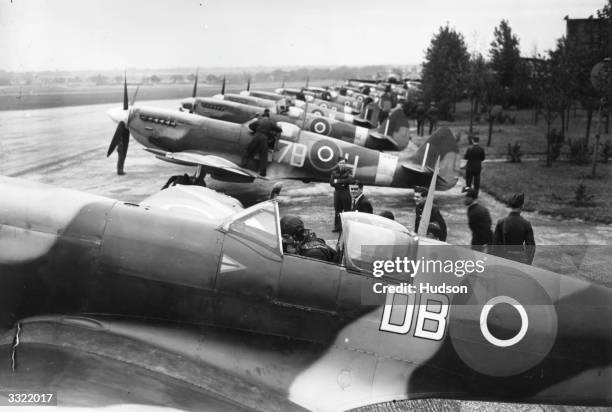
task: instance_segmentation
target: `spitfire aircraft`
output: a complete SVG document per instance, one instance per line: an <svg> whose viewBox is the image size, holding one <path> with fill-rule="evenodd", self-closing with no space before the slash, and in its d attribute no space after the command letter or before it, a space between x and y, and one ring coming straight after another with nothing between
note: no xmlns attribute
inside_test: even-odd
<svg viewBox="0 0 612 412"><path fill-rule="evenodd" d="M278 203L269 201L244 209L236 202L203 188L179 186L160 192L137 204L0 176L0 346L5 357L0 370L0 386L26 392L43 391L58 395L62 406L165 406L184 410L337 411L385 402L429 397L474 400L611 406L612 292L607 288L530 266L419 237L398 223L376 215L355 212L342 214L342 229L333 261L320 261L283 251ZM483 262L483 269L462 277L440 271L393 273L395 259L425 262L442 258L454 262ZM182 127L183 117L174 119L176 131ZM385 275L376 272L385 261ZM416 292L402 291L412 285Z"/></svg>
<svg viewBox="0 0 612 412"><path fill-rule="evenodd" d="M300 108L293 106L285 107L281 102L281 106L277 105L270 115L271 119L277 122L283 122L295 124L301 129L310 131L314 133L339 139L365 147L378 150L401 150L405 148L409 141L407 136L401 140L355 125L306 113ZM216 119L236 123L245 123L262 113L261 107L241 104L227 100L220 100L212 98L192 98L181 101L181 110L188 110L189 112Z"/></svg>
<svg viewBox="0 0 612 412"><path fill-rule="evenodd" d="M361 103L356 101L355 100L354 106L348 99L345 103L349 104L337 103L317 98L312 95L305 95L306 100L309 104L320 108L327 109L327 108L349 114L359 114L361 109ZM280 88L275 90L276 93L283 95L289 96L293 98L297 98L305 93L299 89Z"/></svg>
<svg viewBox="0 0 612 412"><path fill-rule="evenodd" d="M286 102L303 110L310 114L321 117L324 117L348 123L355 124L356 115L352 114L352 110L350 114L343 111L339 111L335 108L323 107L312 104L308 104L307 102L276 93L272 92L254 90L256 91L243 91L239 94L243 96L249 96L277 101L284 99ZM231 97L227 98L227 99L238 102L238 99Z"/></svg>
<svg viewBox="0 0 612 412"><path fill-rule="evenodd" d="M442 158L441 172L436 185L438 190L445 190L454 186L457 180L455 169L455 160L458 149L452 133L447 129L442 129L430 137L427 145L422 145L416 153L409 154L402 152L397 155L381 152L340 140L301 130L297 125L281 122L282 135L269 154L268 177L327 182L340 157L344 157L353 169L353 176L366 185L401 187L411 187L428 184L432 176L432 168L437 156ZM118 125L106 155L111 154L120 142L131 134L141 144L160 159L180 164L196 166L216 179L239 182L250 182L259 176L249 169L255 167L254 162L247 168L238 166L253 136L247 124L236 124L184 112L143 107L127 107L124 100L123 108L111 109L108 114Z"/></svg>

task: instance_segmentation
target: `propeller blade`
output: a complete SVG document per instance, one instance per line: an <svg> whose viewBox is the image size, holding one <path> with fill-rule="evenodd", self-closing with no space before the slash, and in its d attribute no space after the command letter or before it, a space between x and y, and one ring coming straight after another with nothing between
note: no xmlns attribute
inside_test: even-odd
<svg viewBox="0 0 612 412"><path fill-rule="evenodd" d="M226 79L224 76L222 84L221 93L223 96L225 93Z"/></svg>
<svg viewBox="0 0 612 412"><path fill-rule="evenodd" d="M247 83L246 91L250 91L250 78L249 76Z"/></svg>
<svg viewBox="0 0 612 412"><path fill-rule="evenodd" d="M306 78L305 87L303 87L307 89L309 85L309 77Z"/></svg>
<svg viewBox="0 0 612 412"><path fill-rule="evenodd" d="M281 88L285 88L285 79L283 79L282 82Z"/></svg>
<svg viewBox="0 0 612 412"><path fill-rule="evenodd" d="M125 129L126 131L125 125L123 121L119 122L115 132L113 136L107 152L107 157L109 157L113 152L115 150L121 139Z"/></svg>
<svg viewBox="0 0 612 412"><path fill-rule="evenodd" d="M195 98L197 94L198 75L198 68L196 71L194 84L193 88L192 97Z"/></svg>
<svg viewBox="0 0 612 412"><path fill-rule="evenodd" d="M138 84L136 89L132 97L131 104L131 106L133 106L139 90L140 84Z"/></svg>
<svg viewBox="0 0 612 412"><path fill-rule="evenodd" d="M123 105L123 110L127 110L128 108L128 101L127 86L127 82L126 73L124 73L124 86Z"/></svg>

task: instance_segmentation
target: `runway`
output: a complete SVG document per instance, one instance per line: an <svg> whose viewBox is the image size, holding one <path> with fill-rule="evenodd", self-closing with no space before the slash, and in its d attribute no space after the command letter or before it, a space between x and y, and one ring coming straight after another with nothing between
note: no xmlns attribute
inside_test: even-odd
<svg viewBox="0 0 612 412"><path fill-rule="evenodd" d="M138 202L159 190L171 175L188 172L193 170L157 160L132 139L125 167L127 175L118 177L115 172L116 154L106 158L106 151L116 126L106 115L106 111L118 104L103 104L49 109L0 112L0 174L28 179L52 185L70 188L131 202ZM580 277L611 287L612 282L606 270L612 263L612 256L608 242L612 237L612 227L576 221L564 221L533 213L525 213L526 217L533 223L538 248L534 264ZM333 223L332 188L326 183L306 183L285 180L280 200L281 214L294 214L302 216L306 225L333 245L336 236L331 231ZM449 244L469 245L470 235L460 190L461 182L452 190L437 194L437 202L448 224ZM414 203L412 199L412 190L366 187L365 192L372 202L376 213L386 209L392 211L399 222L412 229L414 218ZM273 181L249 185L208 181L210 187L221 189L241 200L245 206L266 198ZM506 410L532 410L537 405L513 405L470 402L425 400L412 403L409 407L460 410L485 410L502 407ZM508 213L505 206L483 193L480 201L488 207L495 221ZM175 100L139 102L142 105L177 109L180 103ZM590 246L582 255L579 270L574 270L568 262L575 263L576 245ZM407 403L399 402L388 408L399 410ZM378 406L368 410L382 410ZM586 408L563 408L581 410Z"/></svg>

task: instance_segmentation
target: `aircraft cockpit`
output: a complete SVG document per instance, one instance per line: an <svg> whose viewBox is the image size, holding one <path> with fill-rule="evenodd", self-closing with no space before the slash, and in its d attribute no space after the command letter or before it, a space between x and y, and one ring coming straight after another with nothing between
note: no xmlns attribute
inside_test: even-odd
<svg viewBox="0 0 612 412"><path fill-rule="evenodd" d="M254 205L232 216L222 224L221 228L226 232L244 240L261 248L276 255L282 255L282 244L280 232L280 220L279 216L278 203L271 200Z"/></svg>
<svg viewBox="0 0 612 412"><path fill-rule="evenodd" d="M337 249L337 256L341 259L340 263L348 269L360 272L368 272L372 271L372 265L375 260L393 260L397 257L407 257L412 259L417 255L418 239L416 235L408 230L402 225L392 220L372 214L355 212L346 212L341 214L342 232L339 237Z"/></svg>
<svg viewBox="0 0 612 412"><path fill-rule="evenodd" d="M343 265L349 270L359 272L371 272L373 261L378 260L393 260L397 257L415 259L419 241L416 235L397 222L380 216L365 213L353 212L346 212L341 214L342 225L343 229L339 237L336 252L337 260L333 263ZM277 201L270 200L253 206L232 216L222 224L221 229L227 233L245 241L253 247L266 255L279 259L283 254L280 221L280 215Z"/></svg>

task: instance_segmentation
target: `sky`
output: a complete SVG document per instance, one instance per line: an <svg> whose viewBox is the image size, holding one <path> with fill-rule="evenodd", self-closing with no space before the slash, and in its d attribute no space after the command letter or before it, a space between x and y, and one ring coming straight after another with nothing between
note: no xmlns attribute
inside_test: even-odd
<svg viewBox="0 0 612 412"><path fill-rule="evenodd" d="M527 56L553 48L557 39L566 33L564 17L586 18L604 5L606 0L526 0L504 1L478 0L298 0L36 0L0 0L0 69L14 72L48 70L105 70L131 68L154 69L177 67L255 67L367 65L379 64L404 65L421 63L432 37L440 27L448 24L463 35L470 51L480 51L486 55L496 26L505 18L519 39L522 55Z"/></svg>

